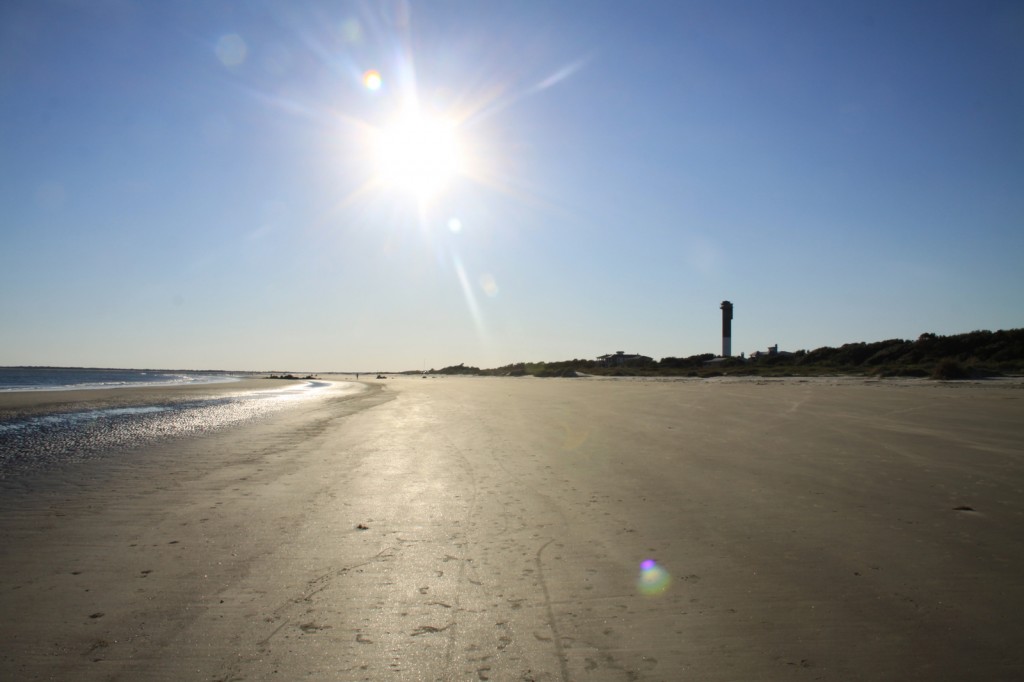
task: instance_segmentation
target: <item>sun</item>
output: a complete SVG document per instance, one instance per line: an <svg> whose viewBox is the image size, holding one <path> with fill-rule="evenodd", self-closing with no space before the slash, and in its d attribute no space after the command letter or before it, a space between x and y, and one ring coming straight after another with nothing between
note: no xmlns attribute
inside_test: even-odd
<svg viewBox="0 0 1024 682"><path fill-rule="evenodd" d="M389 125L376 131L375 154L378 178L383 184L413 193L422 203L433 199L443 192L453 179L465 171L462 151L455 123L440 116L430 115L415 110L405 113Z"/></svg>

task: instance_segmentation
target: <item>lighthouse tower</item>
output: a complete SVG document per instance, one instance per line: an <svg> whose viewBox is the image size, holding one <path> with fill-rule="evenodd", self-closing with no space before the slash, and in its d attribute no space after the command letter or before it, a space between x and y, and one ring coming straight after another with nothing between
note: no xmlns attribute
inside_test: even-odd
<svg viewBox="0 0 1024 682"><path fill-rule="evenodd" d="M731 357L731 322L733 318L733 304L727 300L721 303L722 317L722 357Z"/></svg>

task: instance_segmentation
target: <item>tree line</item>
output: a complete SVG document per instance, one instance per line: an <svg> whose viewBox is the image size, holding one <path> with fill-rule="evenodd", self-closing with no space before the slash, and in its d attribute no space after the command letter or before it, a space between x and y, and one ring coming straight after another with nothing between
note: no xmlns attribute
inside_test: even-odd
<svg viewBox="0 0 1024 682"><path fill-rule="evenodd" d="M577 359L548 362L522 362L486 369L460 364L426 372L441 375L485 375L563 377L584 374L615 376L689 376L744 375L767 376L850 374L857 375L929 377L939 379L980 378L1024 373L1024 329L994 331L980 330L962 334L943 336L932 333L921 334L916 340L894 339L872 342L847 343L841 346L760 355L752 358L718 358L710 352L681 358L667 357L657 360L632 360L616 365L606 365L597 360Z"/></svg>

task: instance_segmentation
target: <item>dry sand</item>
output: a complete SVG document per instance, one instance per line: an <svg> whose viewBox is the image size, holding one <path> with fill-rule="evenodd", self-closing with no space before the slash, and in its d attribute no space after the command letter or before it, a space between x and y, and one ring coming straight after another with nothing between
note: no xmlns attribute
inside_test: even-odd
<svg viewBox="0 0 1024 682"><path fill-rule="evenodd" d="M1 615L0 679L326 680L1007 680L1024 678L1024 397L1020 385L857 381L611 381L594 379L398 378L356 397L315 401L262 422L121 457L116 466L83 465L59 484L0 495ZM641 561L651 557L672 577L664 592L646 596L637 589Z"/></svg>

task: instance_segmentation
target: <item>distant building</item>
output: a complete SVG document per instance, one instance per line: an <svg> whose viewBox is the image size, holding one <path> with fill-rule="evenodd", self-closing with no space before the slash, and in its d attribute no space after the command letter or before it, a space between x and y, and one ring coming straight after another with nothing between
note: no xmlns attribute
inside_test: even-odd
<svg viewBox="0 0 1024 682"><path fill-rule="evenodd" d="M638 354L627 354L623 351L616 351L616 353L599 356L596 360L604 366L620 366L629 363L635 362L640 363L651 362L654 358Z"/></svg>
<svg viewBox="0 0 1024 682"><path fill-rule="evenodd" d="M789 356L793 355L794 353L787 351L779 351L777 343L775 345L768 348L767 352L760 351L756 351L751 354L751 359L756 359L764 357Z"/></svg>

